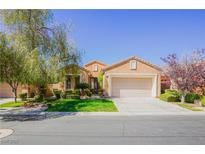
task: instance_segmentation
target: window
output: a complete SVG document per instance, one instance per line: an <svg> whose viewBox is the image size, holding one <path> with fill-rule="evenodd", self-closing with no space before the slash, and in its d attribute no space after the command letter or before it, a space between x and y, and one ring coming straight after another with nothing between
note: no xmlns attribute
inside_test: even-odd
<svg viewBox="0 0 205 154"><path fill-rule="evenodd" d="M136 60L131 60L130 63L130 68L131 70L135 70L137 66L137 64Z"/></svg>
<svg viewBox="0 0 205 154"><path fill-rule="evenodd" d="M71 89L71 77L72 76L68 75L66 80L66 84L65 88L67 89Z"/></svg>
<svg viewBox="0 0 205 154"><path fill-rule="evenodd" d="M96 64L94 65L93 66L93 71L96 72L98 71L98 65Z"/></svg>
<svg viewBox="0 0 205 154"><path fill-rule="evenodd" d="M97 90L98 88L98 81L97 77L91 77L90 79L91 85L91 89Z"/></svg>

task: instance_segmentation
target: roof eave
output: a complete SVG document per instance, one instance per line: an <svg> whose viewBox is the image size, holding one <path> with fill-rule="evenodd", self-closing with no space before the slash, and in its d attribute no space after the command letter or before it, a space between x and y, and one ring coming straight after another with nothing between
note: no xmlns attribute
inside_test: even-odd
<svg viewBox="0 0 205 154"><path fill-rule="evenodd" d="M103 69L103 72L107 71L118 66L119 65L120 65L130 60L135 59L145 64L151 66L149 67L153 67L153 68L158 70L161 71L163 70L159 67L148 62L144 61L144 60L139 58L135 56L132 56L124 60L122 60L119 62L107 67Z"/></svg>

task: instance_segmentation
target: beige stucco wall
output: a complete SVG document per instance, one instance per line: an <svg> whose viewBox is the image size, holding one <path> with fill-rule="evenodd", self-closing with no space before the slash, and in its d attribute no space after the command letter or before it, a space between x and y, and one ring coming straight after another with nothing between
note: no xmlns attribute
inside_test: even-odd
<svg viewBox="0 0 205 154"><path fill-rule="evenodd" d="M102 69L106 67L106 66L96 62L95 62L93 63L92 63L84 67L86 70L87 68L88 72L89 70L93 78L94 77L98 77L98 76ZM97 65L98 67L98 71L94 72L96 71L93 71L93 65Z"/></svg>
<svg viewBox="0 0 205 154"><path fill-rule="evenodd" d="M10 87L7 83L0 83L0 98L3 97L13 97L13 95L12 91ZM46 95L48 96L52 96L53 94L53 89L58 89L64 91L64 82L58 82L60 83L52 84L48 84L47 86ZM18 87L17 94L19 97L19 94L24 93L28 93L29 97L31 96L29 95L37 90L35 86L30 85L30 86L19 85ZM80 69L79 73L80 75L80 82L90 83L89 82L89 73L83 69ZM71 82L71 86L73 90L75 87L75 82L74 77Z"/></svg>
<svg viewBox="0 0 205 154"><path fill-rule="evenodd" d="M49 84L47 87L47 96L52 96L53 94L53 89L58 89L63 91L65 90L64 87L64 82L58 82L60 83L53 84ZM80 82L89 83L89 73L86 71L82 69L81 68L79 72L80 76ZM71 89L74 89L75 87L75 75L72 79L71 77ZM69 75L69 72L68 73Z"/></svg>
<svg viewBox="0 0 205 154"><path fill-rule="evenodd" d="M134 74L151 75L157 75L157 84L156 82L157 90L157 97L161 96L160 95L161 89L161 83L160 76L161 72L153 67L146 64L142 62L138 61L137 62L137 69L135 70L131 70L130 67L130 61L126 61L128 62L122 63L122 64L112 68L112 69L105 71L104 76L103 88L104 88L106 94L109 94L109 79L108 74L129 74L133 73Z"/></svg>
<svg viewBox="0 0 205 154"><path fill-rule="evenodd" d="M88 72L84 71L85 70L80 70L80 82L89 83L89 77L90 77Z"/></svg>
<svg viewBox="0 0 205 154"><path fill-rule="evenodd" d="M1 97L4 98L14 97L12 90L12 88L8 85L10 84L4 83L0 83L0 99ZM17 95L19 98L19 94L24 93L28 93L28 87L20 84L17 89Z"/></svg>
<svg viewBox="0 0 205 154"><path fill-rule="evenodd" d="M150 73L148 74L156 73L160 73L160 71L144 63L137 61L137 69L135 70L131 70L130 67L129 61L125 63L112 69L106 71L106 73Z"/></svg>

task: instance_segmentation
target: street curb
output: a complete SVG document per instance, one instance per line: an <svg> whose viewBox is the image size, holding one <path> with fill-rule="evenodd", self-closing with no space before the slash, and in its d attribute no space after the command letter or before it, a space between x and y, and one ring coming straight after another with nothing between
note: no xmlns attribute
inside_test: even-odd
<svg viewBox="0 0 205 154"><path fill-rule="evenodd" d="M11 113L1 114L0 112L0 117L11 116L25 116L30 117L35 116L48 118L53 117L71 116L126 116L147 115L151 116L150 115L156 116L155 115L159 116L168 115L188 115L192 116L196 115L205 115L205 113L200 111L196 112L193 111L193 113L178 113L178 114L170 112L168 113L141 113L123 112L40 112L22 113Z"/></svg>

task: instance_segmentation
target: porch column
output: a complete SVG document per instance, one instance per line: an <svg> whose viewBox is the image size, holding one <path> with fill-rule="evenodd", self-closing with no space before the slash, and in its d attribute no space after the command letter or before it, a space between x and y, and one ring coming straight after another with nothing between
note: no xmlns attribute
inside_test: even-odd
<svg viewBox="0 0 205 154"><path fill-rule="evenodd" d="M152 97L156 97L157 95L158 88L156 87L158 87L157 76L156 74L152 79L153 84L152 82L153 86L152 87Z"/></svg>
<svg viewBox="0 0 205 154"><path fill-rule="evenodd" d="M160 97L161 91L161 77L158 73L157 78L157 82L158 80L157 84L158 90L157 88L158 92L157 90L157 95L155 96Z"/></svg>
<svg viewBox="0 0 205 154"><path fill-rule="evenodd" d="M104 73L103 78L103 87L101 88L105 89L105 81L106 75Z"/></svg>
<svg viewBox="0 0 205 154"><path fill-rule="evenodd" d="M64 82L64 90L66 90L66 79Z"/></svg>
<svg viewBox="0 0 205 154"><path fill-rule="evenodd" d="M108 79L108 95L111 96L112 94L112 78L109 74Z"/></svg>

